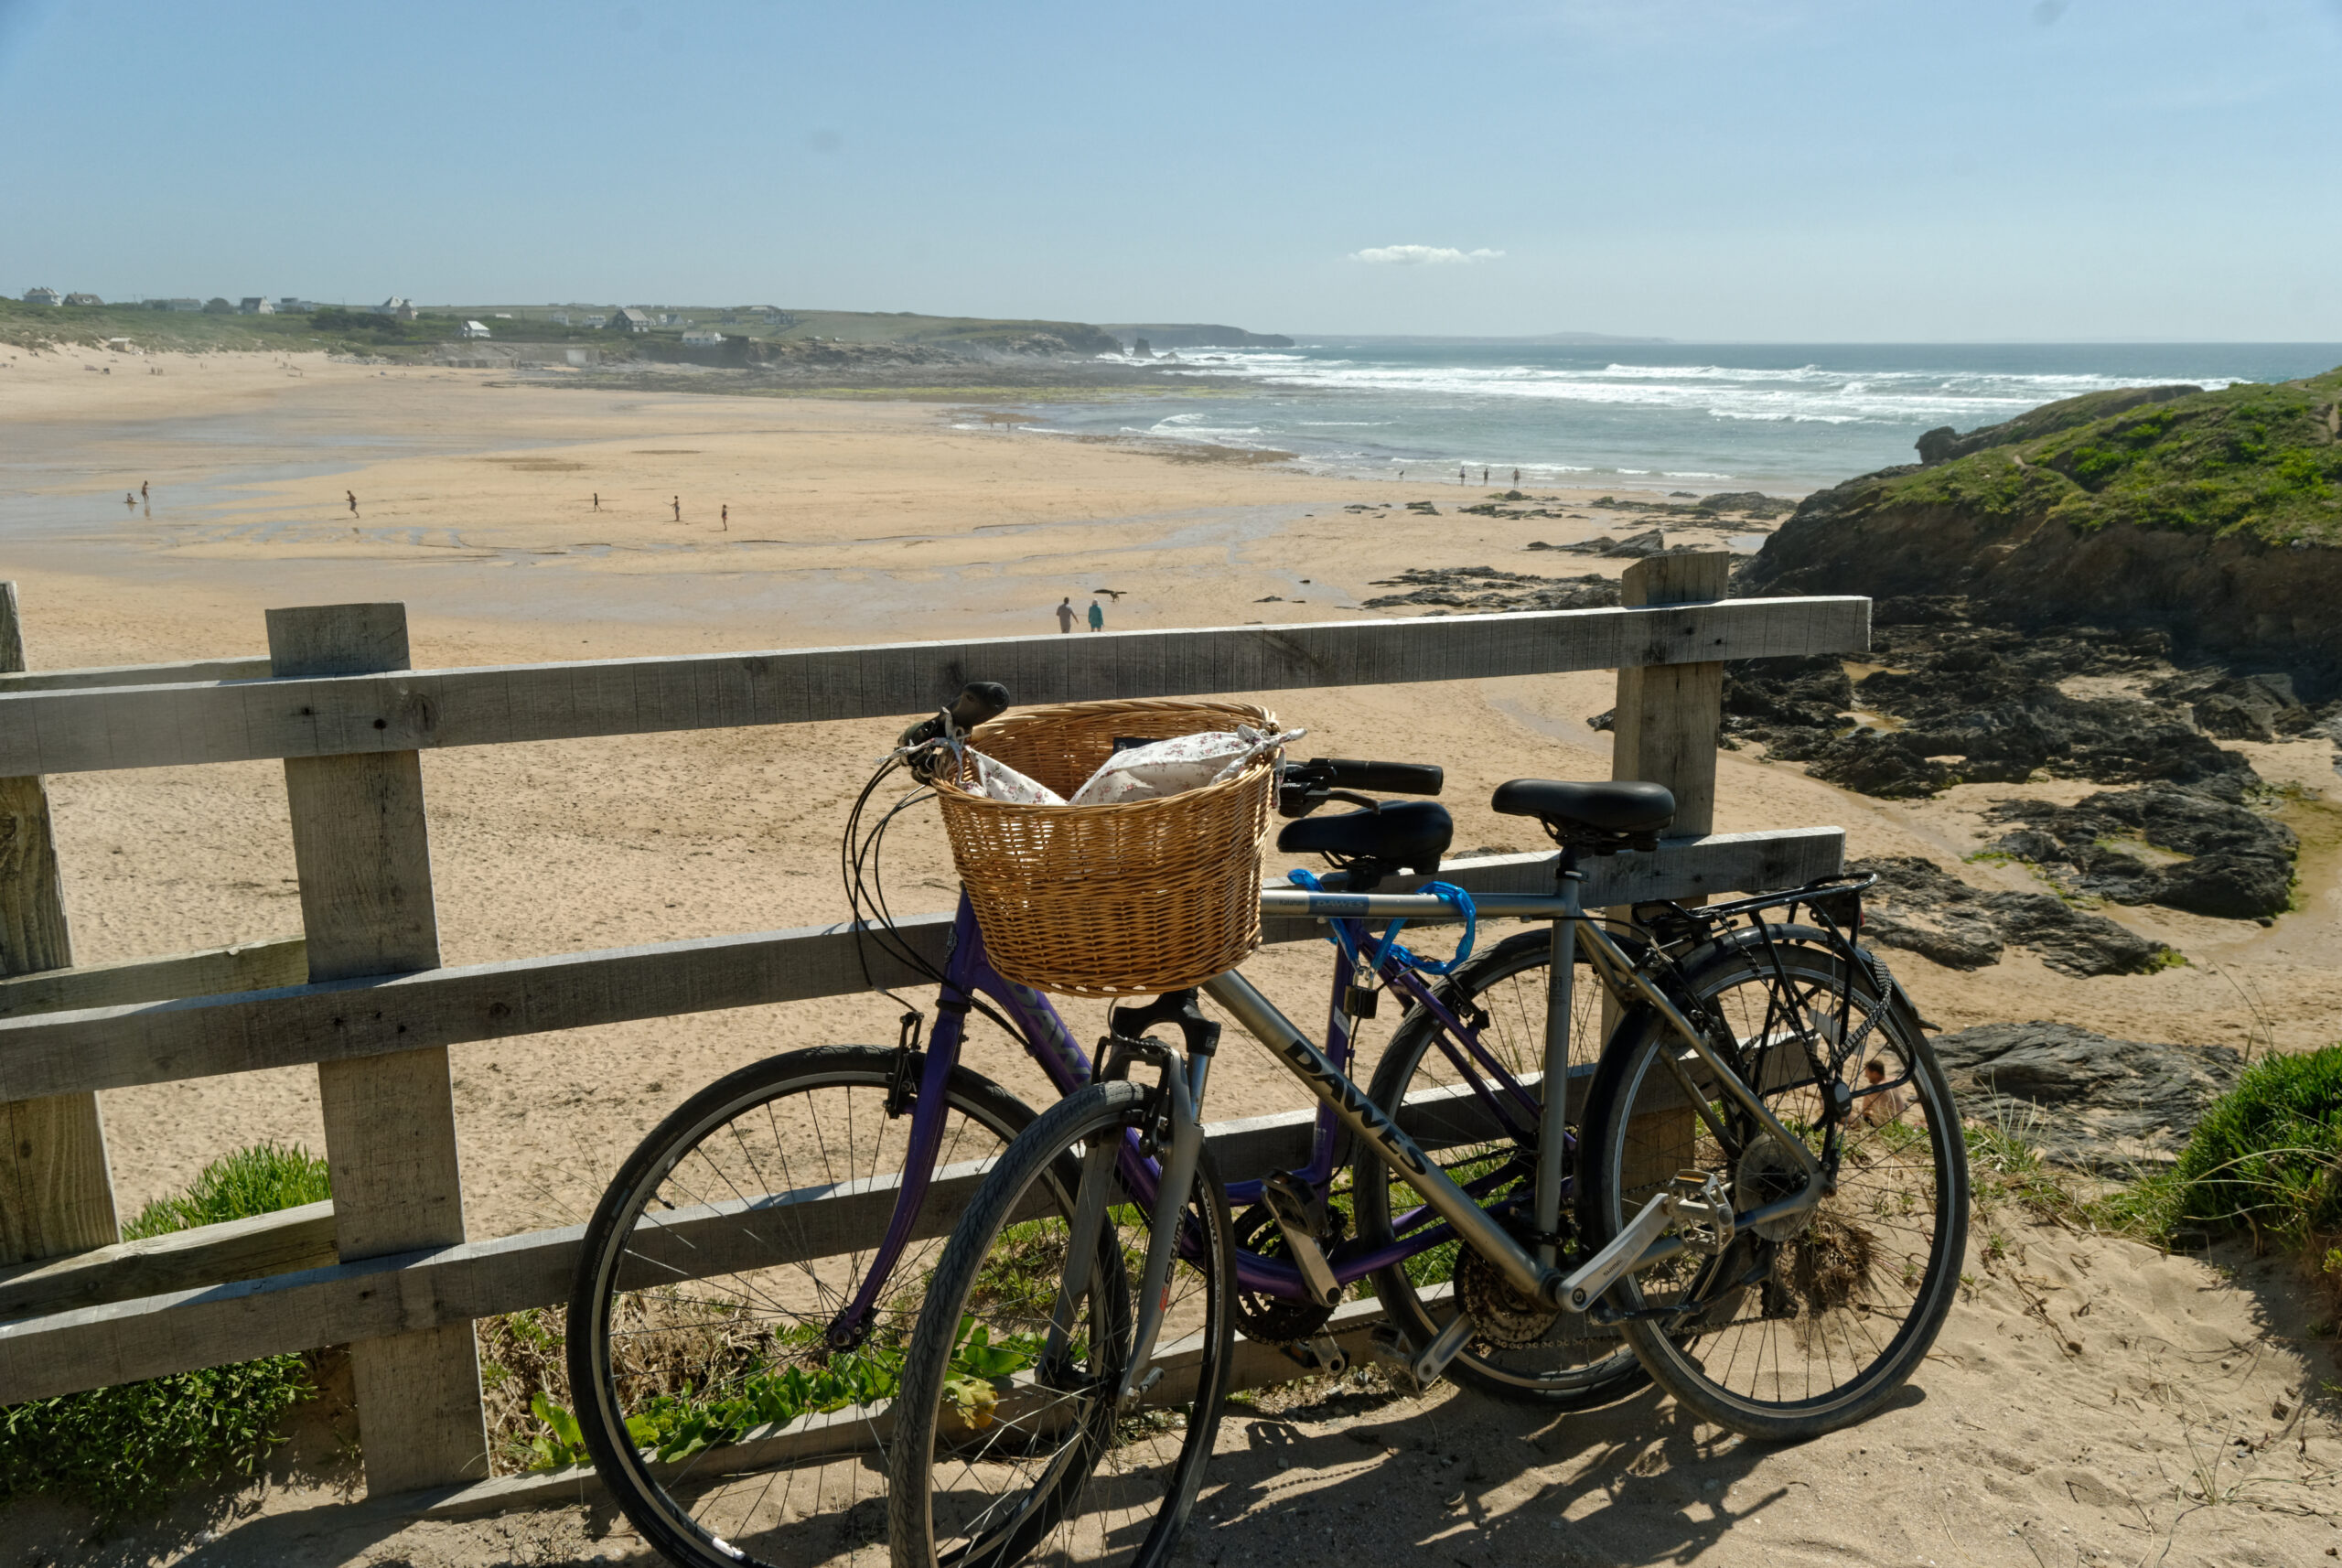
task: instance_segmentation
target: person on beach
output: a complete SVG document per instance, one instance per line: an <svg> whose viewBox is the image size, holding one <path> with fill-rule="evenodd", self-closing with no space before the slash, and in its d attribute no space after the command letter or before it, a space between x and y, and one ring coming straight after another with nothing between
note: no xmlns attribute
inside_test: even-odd
<svg viewBox="0 0 2342 1568"><path fill-rule="evenodd" d="M1072 609L1069 595L1057 608L1055 613L1059 622L1061 634L1069 634L1076 621L1077 613Z"/></svg>
<svg viewBox="0 0 2342 1568"><path fill-rule="evenodd" d="M722 527L722 531L728 532L728 502L720 508L720 517Z"/></svg>
<svg viewBox="0 0 2342 1568"><path fill-rule="evenodd" d="M592 510L596 511L599 510L599 502L598 492L594 492L592 499Z"/></svg>
<svg viewBox="0 0 2342 1568"><path fill-rule="evenodd" d="M1094 598L1088 609L1088 623L1092 633L1102 631L1104 624L1104 614L1099 603Z"/></svg>
<svg viewBox="0 0 2342 1568"><path fill-rule="evenodd" d="M1520 471L1516 467L1512 472L1512 484L1517 489L1520 482Z"/></svg>
<svg viewBox="0 0 2342 1568"><path fill-rule="evenodd" d="M1488 467L1483 467L1482 483L1485 487L1488 480L1489 470Z"/></svg>
<svg viewBox="0 0 2342 1568"><path fill-rule="evenodd" d="M680 523L681 518L680 499L679 495L672 498L671 502L673 512L673 521Z"/></svg>
<svg viewBox="0 0 2342 1568"><path fill-rule="evenodd" d="M149 483L143 480L139 491L142 503L149 499Z"/></svg>
<svg viewBox="0 0 2342 1568"><path fill-rule="evenodd" d="M125 507L134 510L138 505L135 494L125 491Z"/></svg>
<svg viewBox="0 0 2342 1568"><path fill-rule="evenodd" d="M1458 478L1459 487L1467 483L1467 469L1459 466Z"/></svg>
<svg viewBox="0 0 2342 1568"><path fill-rule="evenodd" d="M360 516L359 506L353 490L346 490L346 494L349 513L355 518Z"/></svg>

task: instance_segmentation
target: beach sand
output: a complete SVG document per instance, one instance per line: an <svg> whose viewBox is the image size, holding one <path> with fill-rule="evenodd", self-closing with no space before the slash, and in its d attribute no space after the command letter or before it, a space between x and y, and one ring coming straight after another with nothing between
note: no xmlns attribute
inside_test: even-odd
<svg viewBox="0 0 2342 1568"><path fill-rule="evenodd" d="M1109 630L1346 619L1401 568L1483 564L1559 576L1624 566L1520 548L1643 527L1629 515L1522 522L1457 514L1485 489L1348 479L987 427L979 405L608 392L258 356L186 359L16 353L0 376L13 491L0 499L0 575L18 581L34 669L263 652L267 607L402 600L418 667L1053 632L1052 607L1102 596ZM2004 1497L1961 1452L1986 1449L2038 1472L2129 1443L2140 1418L2115 1392L2155 1346L2174 1388L2224 1421L2330 1374L2326 1352L2291 1347L2283 1291L2108 1240L2055 1235L2032 1254L2100 1312L2089 1366L2029 1340L2032 1308L1986 1270L1908 1406L1860 1431L1779 1456L1672 1430L1649 1399L1559 1427L1450 1391L1372 1415L1400 1450L1336 1444L1346 1462L1307 1484L1325 1527L1378 1464L1422 1467L1456 1444L1531 1537L1507 1537L1467 1509L1429 1534L1461 1563L1604 1561L2025 1562L2004 1532L2021 1518L2103 1523L2104 1550L2141 1560L2129 1504L2028 1480ZM898 725L875 721L514 746L425 756L444 961L461 963L828 921L844 914L834 854L846 808ZM821 1042L893 1039L894 1006L876 996L704 1015L455 1048L468 1230L478 1239L581 1220L632 1142L693 1088L761 1055ZM51 779L77 958L90 963L296 933L299 920L279 768L262 763ZM2105 913L2182 949L2191 964L2149 976L2072 980L2023 953L1969 975L1892 955L1928 1017L1944 1026L2052 1017L2125 1037L2299 1049L2334 1038L2341 913L2328 807L2304 798L2304 907L2269 929L2140 908ZM1443 762L1459 854L1537 848L1536 828L1487 810L1492 785L1515 776L1606 778L1609 738L1585 721L1612 704L1612 678L1600 673L1251 696L1311 731L1300 752ZM119 1206L127 1216L228 1149L265 1137L321 1144L312 1069L110 1090L102 1097ZM1854 854L1924 854L1950 865L1978 847L1978 812L2011 786L1971 786L1912 804L1851 796L1744 750L1720 757L1718 830L1842 822ZM1724 1477L1765 1520L1595 1550L1545 1532L1544 1516L1620 1509L1671 1474ZM420 1526L359 1542L319 1512L315 1561L526 1562L489 1526ZM887 883L897 911L947 908L953 885L939 825L921 814L890 836ZM1209 1110L1244 1115L1303 1101L1266 1055L1237 1042L1221 1055ZM1315 1464L1340 1417L1230 1420L1230 1449ZM1266 951L1248 971L1298 1016L1312 1016L1325 983L1322 949ZM2330 747L2245 746L2271 779L2331 790ZM972 1047L971 1063L1037 1097L1038 1075L996 1035ZM0 1551L55 1544L70 1524L39 1509L0 1529ZM1909 1540L1865 1534L1872 1487L1910 1504ZM2252 1370L2224 1381L2190 1371L2215 1343L2247 1345ZM247 1500L273 1516L323 1505L316 1477ZM1230 1528L1198 1561L1242 1563L1276 1538ZM1419 499L1441 512L1357 519L1342 507ZM1971 881L2026 889L2022 867L1971 865ZM2168 1431L2156 1452L2168 1482L2187 1475ZM2335 1460L2331 1420L2315 1412L2310 1449ZM1096 1035L1103 1008L1073 1004L1076 1034ZM1936 1513L1966 1548L1920 1539ZM2025 792L2073 800L2093 787L2048 784ZM535 1515L546 1551L572 1525ZM2003 1417L1994 1398L2025 1402L2026 1423ZM171 1556L168 1533L132 1538ZM123 505L147 479L151 507Z"/></svg>

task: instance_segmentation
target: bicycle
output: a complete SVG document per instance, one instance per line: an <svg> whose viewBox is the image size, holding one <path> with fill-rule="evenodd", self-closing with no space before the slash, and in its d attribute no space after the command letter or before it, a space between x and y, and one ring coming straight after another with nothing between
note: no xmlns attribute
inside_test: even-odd
<svg viewBox="0 0 2342 1568"><path fill-rule="evenodd" d="M883 767L858 800L846 834L843 871L869 939L939 983L934 1027L920 1046L920 1013L906 1013L896 1045L822 1047L756 1062L700 1090L663 1120L621 1165L586 1229L568 1310L567 1367L581 1440L627 1515L654 1546L678 1563L799 1562L876 1543L884 1531L866 1458L886 1442L905 1352L934 1275L937 1249L990 1168L1035 1122L1030 1107L962 1060L971 1015L990 1018L1026 1049L1062 1095L1084 1090L1100 1074L1047 998L994 972L964 896L940 971L902 942L876 887L886 826L921 798L910 794L864 832L864 812L889 769ZM1230 1327L1295 1348L1304 1365L1337 1366L1338 1349L1318 1335L1345 1291L1367 1279L1400 1322L1427 1336L1445 1315L1459 1247L1451 1231L1376 1192L1352 1192L1341 1122L1321 1109L1298 1167L1224 1188L1200 1152L1187 1178L1189 1244L1146 1297L1190 1344L1112 1461L1125 1475L1156 1466L1191 1490L1219 1402ZM1346 1065L1383 991L1406 1004L1368 1096L1419 1128L1488 1191L1515 1180L1479 1124L1447 1103L1492 1084L1521 1117L1536 1102L1543 1067L1546 944L1519 937L1429 978L1393 943L1379 954L1361 923L1342 919L1324 1052ZM1445 809L1426 800L1375 809L1358 789L1434 794L1445 783L1437 767L1319 759L1287 767L1279 791L1286 849L1336 855L1358 886L1408 868L1434 871L1454 832ZM1465 1346L1455 1371L1499 1393L1565 1409L1608 1402L1643 1386L1641 1366L1607 1329ZM1111 1038L1142 1053L1148 1029L1176 1026L1185 1058L1207 1063L1220 1032L1187 991L1114 1011ZM1001 1420L984 1402L991 1380L1028 1369L1038 1346L971 1330L947 1356L969 1416ZM1081 1170L1069 1161L1036 1177L1047 1190L1016 1222L1022 1275L1047 1265L1050 1225L1071 1221ZM1150 1209L1164 1185L1153 1145L1125 1151L1116 1172L1131 1201ZM1101 1346L1128 1342L1138 1289L1112 1290L1100 1272ZM1005 708L1005 693L973 686L951 710L958 731ZM1344 816L1310 816L1333 799L1366 806ZM932 720L905 734L907 746L944 731ZM1177 1419L1172 1395L1202 1416Z"/></svg>
<svg viewBox="0 0 2342 1568"><path fill-rule="evenodd" d="M1896 1395L1931 1346L1956 1292L1968 1201L1964 1139L1950 1093L1907 995L1858 940L1862 878L1842 877L1716 906L1639 909L1623 940L1581 906L1584 855L1653 848L1675 805L1658 785L1514 780L1496 791L1497 811L1538 819L1561 847L1555 894L1480 897L1477 914L1547 921L1552 998L1534 1124L1499 1084L1474 1084L1475 1107L1505 1127L1509 1153L1446 1167L1235 971L1201 988L1283 1062L1358 1143L1354 1194L1406 1188L1421 1201L1404 1215L1360 1217L1368 1243L1387 1245L1439 1227L1461 1240L1452 1314L1426 1338L1395 1311L1393 1359L1404 1378L1427 1386L1471 1343L1536 1342L1572 1323L1614 1325L1652 1378L1697 1416L1757 1440L1800 1440L1863 1420ZM1148 1292L1207 1241L1181 1205L1146 1202L1127 1172L1132 1144L1165 1150L1165 1169L1184 1174L1200 1143L1209 1052L1118 1038L1104 1079L1048 1110L1007 1149L962 1217L922 1304L896 1398L890 1530L895 1568L946 1563L1006 1568L1048 1541L1061 1556L1119 1555L1112 1512L1082 1507L1083 1490L1168 1366L1214 1355L1209 1323L1160 1350L1167 1326ZM1199 1456L1172 1483L1133 1489L1117 1473L1102 1482L1126 1518L1119 1527L1134 1560L1160 1561L1176 1542L1198 1489ZM1264 893L1264 910L1343 922L1456 918L1450 900L1369 887ZM1054 1288L987 1289L1044 1185L1058 1208L1070 1169L1079 1169ZM1568 1064L1579 955L1625 1014L1601 1053L1573 1140ZM1001 1331L1029 1348L1015 1366L969 1367L957 1348ZM1117 1314L1098 1282L1118 1254L1136 1260L1137 1314ZM1057 1443L1040 1467L1023 1462L1047 1415L1081 1425L1084 1441ZM1344 820L1350 847L1370 855L1383 830L1364 811ZM1198 1399L1187 1446L1207 1455L1217 1418ZM1141 1061L1158 1069L1153 1087L1126 1080Z"/></svg>

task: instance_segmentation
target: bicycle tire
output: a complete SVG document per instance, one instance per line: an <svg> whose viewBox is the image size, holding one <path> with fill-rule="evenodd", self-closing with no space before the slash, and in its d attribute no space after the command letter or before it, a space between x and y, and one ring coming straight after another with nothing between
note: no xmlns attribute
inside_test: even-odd
<svg viewBox="0 0 2342 1568"><path fill-rule="evenodd" d="M1065 1233L1076 1190L1063 1187L1077 1148L1141 1125L1149 1094L1126 1081L1087 1087L1044 1112L1001 1159L962 1217L929 1290L896 1402L889 1529L896 1568L1005 1568L1025 1562L1162 1568L1176 1552L1209 1459L1227 1389L1232 1341L1234 1252L1225 1193L1206 1155L1187 1215L1203 1234L1173 1271L1158 1356L1173 1394L1193 1387L1184 1418L1160 1406L1123 1413L1115 1406L1134 1326L1134 1283L1144 1261L1147 1208L1123 1190L1110 1209L1068 1363L1056 1372L1038 1366L1069 1246Z"/></svg>
<svg viewBox="0 0 2342 1568"><path fill-rule="evenodd" d="M654 1234L693 1186L731 1187L730 1202L772 1196L768 1190L739 1190L729 1171L759 1169L752 1139L775 1143L783 1191L893 1175L877 1167L909 1125L909 1117L886 1118L882 1103L898 1068L896 1050L874 1046L829 1046L776 1056L741 1069L695 1092L641 1140L608 1186L586 1232L568 1305L566 1362L578 1431L607 1487L650 1546L690 1568L795 1567L840 1558L839 1530L876 1536L880 1471L808 1455L772 1498L774 1468L714 1475L684 1460L661 1462L628 1423L673 1413L676 1380L705 1406L725 1375L738 1391L772 1366L751 1371L723 1341L750 1328L793 1366L836 1371L838 1357L805 1340L800 1326L775 1327L782 1289L814 1308L842 1305L860 1284L868 1248L794 1264L804 1279L775 1288L768 1269L639 1289L620 1269L638 1273L671 1238ZM946 1087L950 1112L937 1162L944 1166L998 1153L1033 1122L1034 1112L1008 1090L959 1065ZM742 1212L722 1233L747 1252L779 1235L769 1210ZM939 1238L906 1249L897 1276L917 1281ZM884 1320L869 1339L868 1369L883 1377ZM751 1499L739 1474L768 1477ZM885 1305L905 1328L908 1317L898 1298ZM822 1168L808 1172L788 1154L790 1147ZM924 1058L913 1058L912 1103ZM794 1313L810 1326L821 1312ZM884 1224L885 1208L863 1223Z"/></svg>
<svg viewBox="0 0 2342 1568"><path fill-rule="evenodd" d="M1866 1059L1880 1060L1883 1092L1864 1089L1848 1118L1835 1187L1818 1208L1769 1235L1742 1231L1719 1257L1692 1251L1614 1288L1609 1300L1626 1312L1683 1307L1674 1318L1631 1317L1620 1326L1656 1381L1697 1417L1758 1441L1799 1442L1864 1421L1895 1397L1930 1348L1955 1297L1966 1234L1968 1191L1963 1129L1948 1084L1916 1016L1899 995L1885 998L1872 1033L1839 1071L1861 1079ZM1681 1047L1656 1014L1640 1009L1623 1024L1596 1076L1581 1221L1590 1239L1606 1241L1678 1169L1714 1171L1743 1211L1793 1188L1781 1156L1732 1102L1712 1100L1740 1148L1731 1152L1688 1107L1661 1055ZM1810 997L1847 983L1847 966L1818 930L1776 924L1771 949L1745 931L1703 946L1681 965L1682 985L1732 1036L1738 1071L1793 1133L1815 1148L1822 1093L1804 1061L1803 1037L1837 1038L1829 1022L1806 1029L1757 1006L1784 983ZM1870 975L1859 968L1852 978L1859 1019L1880 1002ZM1896 1087L1897 1067L1907 1068L1907 1104Z"/></svg>
<svg viewBox="0 0 2342 1568"><path fill-rule="evenodd" d="M1576 1411L1608 1404L1639 1391L1650 1380L1639 1359L1614 1331L1592 1328L1580 1315L1553 1314L1551 1325L1531 1343L1509 1345L1478 1336L1449 1363L1448 1376L1496 1397L1552 1410ZM1518 933L1467 962L1436 986L1434 994L1454 1013L1477 1006L1488 1019L1478 1033L1483 1047L1532 1089L1542 1069L1552 933L1543 929ZM1409 1093L1456 1088L1464 1081L1435 1047L1444 1031L1427 1009L1412 1008L1379 1059L1369 1092L1376 1106L1396 1120ZM1430 1343L1452 1315L1454 1305L1435 1299L1438 1283L1452 1283L1462 1244L1452 1240L1374 1274L1374 1289L1391 1319L1418 1346ZM1360 1147L1352 1177L1354 1212L1362 1246L1378 1247L1393 1240L1391 1191L1404 1187L1370 1148ZM1434 1148L1434 1158L1460 1181L1509 1160L1520 1165L1519 1178L1492 1193L1525 1202L1533 1168L1534 1148L1505 1140ZM1600 1055L1603 988L1589 964L1578 962L1572 1020L1572 1063L1591 1071ZM1572 1205L1564 1207L1563 1226L1574 1224ZM1576 1088L1582 1120L1584 1078ZM1545 1314L1531 1313L1529 1329ZM1565 1262L1582 1249L1564 1249Z"/></svg>

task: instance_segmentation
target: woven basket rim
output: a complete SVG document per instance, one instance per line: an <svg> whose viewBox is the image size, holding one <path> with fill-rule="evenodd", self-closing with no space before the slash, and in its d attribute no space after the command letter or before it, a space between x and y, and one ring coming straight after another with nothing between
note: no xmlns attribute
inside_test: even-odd
<svg viewBox="0 0 2342 1568"><path fill-rule="evenodd" d="M932 786L939 795L949 793L961 806L1010 812L1038 812L1053 816L1070 811L1088 813L1138 813L1161 809L1176 802L1187 802L1191 808L1199 797L1245 785L1258 770L1275 766L1268 753L1248 759L1234 775L1190 789L1142 800L1075 805L1070 802L1057 804L998 800L972 789L955 780L938 776Z"/></svg>

